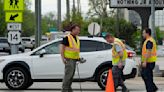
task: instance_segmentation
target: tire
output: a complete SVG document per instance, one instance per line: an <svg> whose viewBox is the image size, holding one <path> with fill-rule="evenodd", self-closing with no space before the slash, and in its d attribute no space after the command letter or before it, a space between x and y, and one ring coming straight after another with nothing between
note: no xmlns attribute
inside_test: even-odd
<svg viewBox="0 0 164 92"><path fill-rule="evenodd" d="M105 68L100 69L98 73L97 80L97 82L99 86L102 90L105 90L106 85L107 81L108 72L109 68L107 67L103 67Z"/></svg>
<svg viewBox="0 0 164 92"><path fill-rule="evenodd" d="M31 79L30 82L28 84L27 88L31 87L33 85L33 81Z"/></svg>
<svg viewBox="0 0 164 92"><path fill-rule="evenodd" d="M31 48L31 52L33 49L35 48Z"/></svg>
<svg viewBox="0 0 164 92"><path fill-rule="evenodd" d="M21 52L24 53L26 51L23 49L21 49Z"/></svg>
<svg viewBox="0 0 164 92"><path fill-rule="evenodd" d="M11 55L11 51L8 51L8 54Z"/></svg>
<svg viewBox="0 0 164 92"><path fill-rule="evenodd" d="M28 71L20 67L12 67L14 68L10 68L5 72L4 77L5 83L8 88L14 90L18 90L27 89L29 86L29 82L31 81L31 77L30 77L28 72L26 72Z"/></svg>

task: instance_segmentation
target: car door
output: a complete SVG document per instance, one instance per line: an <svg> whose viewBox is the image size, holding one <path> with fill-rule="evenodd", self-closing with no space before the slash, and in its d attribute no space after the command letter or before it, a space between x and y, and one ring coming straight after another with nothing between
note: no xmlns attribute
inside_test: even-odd
<svg viewBox="0 0 164 92"><path fill-rule="evenodd" d="M32 55L33 69L33 73L35 78L40 79L61 79L63 77L64 73L64 66L61 60L61 57L59 53L59 46L61 42L59 41L57 42L55 42L49 45L48 45L37 51ZM40 53L44 50L45 50L45 55L44 53L43 57L40 57Z"/></svg>
<svg viewBox="0 0 164 92"><path fill-rule="evenodd" d="M79 65L80 74L82 78L85 78L92 77L96 69L101 63L106 61L111 60L111 55L110 57L111 53L110 55L111 51L111 47L113 46L109 45L107 47L109 48L104 47L106 46L106 43L97 41L87 40L81 40L80 43L81 41L80 45L81 43L80 52L81 50L80 55L80 56L86 59L87 60L86 63L82 64ZM76 78L77 76L77 71L75 76Z"/></svg>

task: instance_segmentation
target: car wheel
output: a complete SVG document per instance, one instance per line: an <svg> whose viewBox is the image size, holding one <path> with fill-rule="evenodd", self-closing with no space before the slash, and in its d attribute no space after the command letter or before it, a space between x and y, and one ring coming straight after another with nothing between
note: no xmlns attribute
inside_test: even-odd
<svg viewBox="0 0 164 92"><path fill-rule="evenodd" d="M11 51L8 51L8 54L11 55Z"/></svg>
<svg viewBox="0 0 164 92"><path fill-rule="evenodd" d="M23 49L21 49L21 52L24 53L26 51Z"/></svg>
<svg viewBox="0 0 164 92"><path fill-rule="evenodd" d="M107 67L103 68L98 72L97 80L99 87L103 90L105 90L106 85L107 81L108 72L109 68Z"/></svg>
<svg viewBox="0 0 164 92"><path fill-rule="evenodd" d="M33 49L35 48L31 48L31 52Z"/></svg>
<svg viewBox="0 0 164 92"><path fill-rule="evenodd" d="M27 88L28 88L33 85L33 81L31 79L30 82L28 84Z"/></svg>
<svg viewBox="0 0 164 92"><path fill-rule="evenodd" d="M22 89L26 89L30 86L28 86L29 82L31 79L28 73L25 69L18 67L14 67L9 69L5 72L4 78L6 86L10 89L17 90Z"/></svg>

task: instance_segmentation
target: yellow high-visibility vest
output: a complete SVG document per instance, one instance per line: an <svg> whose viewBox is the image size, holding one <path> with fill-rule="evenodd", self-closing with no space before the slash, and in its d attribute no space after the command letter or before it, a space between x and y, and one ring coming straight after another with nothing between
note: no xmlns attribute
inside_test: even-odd
<svg viewBox="0 0 164 92"><path fill-rule="evenodd" d="M157 48L156 41L151 37L150 37L146 39L143 45L142 50L142 61L143 63L146 59L147 62L151 63L152 62L156 62L157 58L156 49ZM148 53L147 52L146 45L148 41L152 42L153 44L152 51L151 49L151 54L149 58L147 58L147 61L146 58Z"/></svg>
<svg viewBox="0 0 164 92"><path fill-rule="evenodd" d="M122 61L125 61L128 56L127 53L125 46L121 40L117 38L114 38L114 45L119 45L122 49L123 50L123 54ZM116 49L113 45L112 52L112 63L113 65L117 65L119 63L120 59L120 57L117 51L116 50Z"/></svg>
<svg viewBox="0 0 164 92"><path fill-rule="evenodd" d="M80 41L78 37L76 36L77 43L71 34L70 34L66 37L68 37L69 46L66 46L65 50L64 51L64 57L70 59L79 59L80 57L79 52L80 54Z"/></svg>

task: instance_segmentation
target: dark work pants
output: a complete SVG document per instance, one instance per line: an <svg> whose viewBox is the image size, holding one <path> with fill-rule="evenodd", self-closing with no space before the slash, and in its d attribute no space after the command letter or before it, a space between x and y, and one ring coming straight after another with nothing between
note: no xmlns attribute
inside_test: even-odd
<svg viewBox="0 0 164 92"><path fill-rule="evenodd" d="M76 60L68 59L67 62L67 64L65 64L65 74L63 79L62 92L73 92L72 88L71 87L73 79L75 73L76 65Z"/></svg>
<svg viewBox="0 0 164 92"><path fill-rule="evenodd" d="M147 64L146 68L142 68L141 75L145 83L147 92L155 92L157 88L154 82L153 81L153 70L155 66L155 63L147 63Z"/></svg>
<svg viewBox="0 0 164 92"><path fill-rule="evenodd" d="M125 89L126 91L126 85L125 87L124 80L125 80L123 74L123 68L121 69L117 67L119 66L113 66L112 70L113 74L114 84L116 90L118 86L121 86L123 91L122 92L124 92Z"/></svg>

